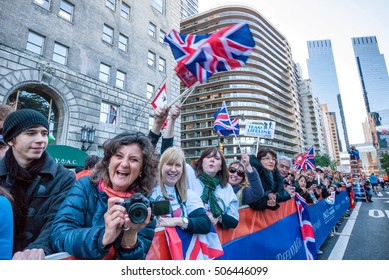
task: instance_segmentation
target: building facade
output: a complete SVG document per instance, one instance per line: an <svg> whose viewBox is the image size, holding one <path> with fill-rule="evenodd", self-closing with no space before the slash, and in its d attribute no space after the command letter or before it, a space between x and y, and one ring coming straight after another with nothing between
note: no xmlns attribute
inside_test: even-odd
<svg viewBox="0 0 389 280"><path fill-rule="evenodd" d="M315 96L319 98L320 103L328 105L329 112L335 112L337 124L336 122L338 136L336 137L340 140L339 144L340 150L346 150L346 143L348 143L347 130L343 112L342 113L343 107L341 103L341 98L337 98L340 93L337 75L332 49L331 40L318 40L316 41L308 41L307 44L309 56L307 63L309 76L312 82L313 92Z"/></svg>
<svg viewBox="0 0 389 280"><path fill-rule="evenodd" d="M166 81L170 98L174 98L179 92L179 81L173 73L173 63L170 50L163 42L164 37L170 30L179 28L179 1L151 0L147 1L106 0L92 1L37 0L3 1L0 15L0 101L18 108L35 107L48 116L52 133L56 140L53 144L57 144L80 147L81 128L86 127L95 129L96 138L89 151L100 155L103 142L121 132L134 129L147 133L152 118L153 110L149 103L151 98L162 82Z"/></svg>
<svg viewBox="0 0 389 280"><path fill-rule="evenodd" d="M389 94L389 77L384 55L380 53L377 38L374 36L369 36L367 37L358 37L352 38L352 43L361 85L365 104L365 107L368 114L371 134L374 146L383 151L389 151L389 105L386 101Z"/></svg>
<svg viewBox="0 0 389 280"><path fill-rule="evenodd" d="M261 148L263 146L273 148L280 154L292 157L298 153L297 129L295 115L295 107L297 87L293 72L294 68L290 46L286 39L274 26L252 7L241 5L224 5L185 19L181 23L181 32L205 34L212 33L221 28L240 22L247 22L254 38L256 46L245 67L237 68L231 71L222 72L215 74L205 83L197 87L195 92L191 94L182 107L181 118L181 142L186 155L191 158L197 158L205 148L221 144L224 154L229 161L240 156L241 151L254 155L258 139ZM240 121L240 135L236 137L232 136L220 138L213 129L214 117L215 112L221 108L223 101L226 103L230 117L238 117ZM255 120L272 121L276 122L274 139L259 139L253 137L245 136L245 120Z"/></svg>

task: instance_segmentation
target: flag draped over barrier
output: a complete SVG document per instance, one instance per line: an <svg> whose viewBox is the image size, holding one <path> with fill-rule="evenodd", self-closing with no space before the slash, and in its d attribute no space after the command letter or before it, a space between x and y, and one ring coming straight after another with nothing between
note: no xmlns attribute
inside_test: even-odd
<svg viewBox="0 0 389 280"><path fill-rule="evenodd" d="M227 136L232 134L237 135L239 135L239 119L237 118L231 119L229 116L225 102L223 102L223 104L221 108L214 114L215 121L214 122L214 128L217 133L222 136Z"/></svg>
<svg viewBox="0 0 389 280"><path fill-rule="evenodd" d="M295 159L295 170L299 171L299 170L303 169L304 170L308 170L312 169L313 170L315 169L314 152L314 146L311 146L306 152L302 154L298 154Z"/></svg>
<svg viewBox="0 0 389 280"><path fill-rule="evenodd" d="M308 206L304 198L303 198L296 192L294 197L296 204L298 215L300 226L301 233L306 253L307 260L313 260L317 259L315 239L314 234L314 230L310 220Z"/></svg>
<svg viewBox="0 0 389 280"><path fill-rule="evenodd" d="M174 57L177 62L177 66L175 69L177 75L188 88L196 82L204 83L214 73L231 70L237 67L244 66L255 45L255 42L250 31L248 24L244 23L239 23L228 27L223 28L212 34L181 34L173 30L165 37L164 41L170 45Z"/></svg>
<svg viewBox="0 0 389 280"><path fill-rule="evenodd" d="M207 234L192 234L187 232L183 230L178 227L165 227L165 233L167 241L171 256L173 260L200 260L213 259L222 256L224 253L220 241L215 229L212 225L211 232Z"/></svg>

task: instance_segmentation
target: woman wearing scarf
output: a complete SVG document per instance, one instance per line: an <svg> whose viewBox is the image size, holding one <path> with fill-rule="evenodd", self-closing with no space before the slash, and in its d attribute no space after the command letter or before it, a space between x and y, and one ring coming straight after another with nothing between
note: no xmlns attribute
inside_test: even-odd
<svg viewBox="0 0 389 280"><path fill-rule="evenodd" d="M277 168L277 155L275 151L269 148L260 148L258 151L257 156L250 156L250 162L253 167L256 168L260 177L264 191L264 196L260 199L253 203L248 204L252 209L259 210L269 209L272 210L276 210L280 207L278 203L289 200L291 196L284 188L284 179Z"/></svg>
<svg viewBox="0 0 389 280"><path fill-rule="evenodd" d="M156 157L154 148L149 138L141 132L125 132L104 143L104 155L102 160L97 166L93 174L82 178L76 182L69 192L59 211L53 224L51 238L53 248L58 251L64 251L79 259L118 259L122 260L133 259L137 260L145 258L150 247L154 235L155 221L151 221L151 210L148 206L145 221L131 221L126 208L119 204L132 197L136 193L140 193L147 197L151 194L153 188L156 184L158 162Z"/></svg>
<svg viewBox="0 0 389 280"><path fill-rule="evenodd" d="M194 164L192 169L188 164L187 176L189 188L191 189L199 195L205 206L206 212L211 221L214 225L218 223L220 224L222 228L234 228L238 225L239 217L238 209L239 207L239 202L231 186L228 182L228 174L226 161L222 153L219 151L217 147L210 147L202 152L199 159Z"/></svg>

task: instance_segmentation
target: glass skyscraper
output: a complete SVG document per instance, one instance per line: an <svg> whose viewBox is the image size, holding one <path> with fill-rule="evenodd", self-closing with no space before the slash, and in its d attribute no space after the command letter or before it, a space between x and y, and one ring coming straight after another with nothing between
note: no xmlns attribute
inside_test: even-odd
<svg viewBox="0 0 389 280"><path fill-rule="evenodd" d="M329 40L317 40L313 41L308 41L307 43L309 58L307 62L309 77L312 83L313 96L318 97L320 104L327 104L329 112L335 112L335 118L338 135L340 151L344 151L347 147L348 143L347 131L344 118L343 109L341 102L339 86L332 48L331 41Z"/></svg>
<svg viewBox="0 0 389 280"><path fill-rule="evenodd" d="M352 38L352 42L362 89L366 110L371 117L376 129L379 143L381 149L388 149L389 135L389 103L386 101L389 96L389 79L386 65L384 55L380 53L376 36L370 36L368 37L360 37Z"/></svg>

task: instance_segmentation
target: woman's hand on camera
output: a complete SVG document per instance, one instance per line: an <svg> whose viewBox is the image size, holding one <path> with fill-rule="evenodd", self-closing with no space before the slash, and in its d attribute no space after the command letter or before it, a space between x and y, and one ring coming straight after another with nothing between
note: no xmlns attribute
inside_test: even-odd
<svg viewBox="0 0 389 280"><path fill-rule="evenodd" d="M102 241L103 246L110 244L118 237L122 230L123 224L124 226L126 216L128 217L126 210L122 205L118 205L124 201L122 198L117 197L113 197L108 199L108 207L107 211L104 215L105 227L105 232Z"/></svg>

